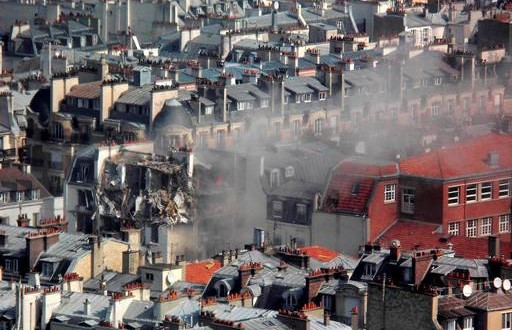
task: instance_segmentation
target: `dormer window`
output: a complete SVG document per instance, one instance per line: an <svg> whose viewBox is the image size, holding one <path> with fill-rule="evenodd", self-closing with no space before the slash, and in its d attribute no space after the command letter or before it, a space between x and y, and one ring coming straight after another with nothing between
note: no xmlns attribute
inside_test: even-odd
<svg viewBox="0 0 512 330"><path fill-rule="evenodd" d="M326 99L326 92L319 92L319 100L321 100L321 101Z"/></svg>
<svg viewBox="0 0 512 330"><path fill-rule="evenodd" d="M51 277L53 274L53 263L49 262L43 262L42 265L42 276L49 277Z"/></svg>
<svg viewBox="0 0 512 330"><path fill-rule="evenodd" d="M260 106L262 108L267 108L269 104L269 100L267 99L261 99Z"/></svg>
<svg viewBox="0 0 512 330"><path fill-rule="evenodd" d="M309 94L304 94L304 102L307 103L311 102L312 98L311 94L307 93Z"/></svg>
<svg viewBox="0 0 512 330"><path fill-rule="evenodd" d="M283 212L283 202L281 201L273 201L272 204L272 216L275 218L282 218Z"/></svg>
<svg viewBox="0 0 512 330"><path fill-rule="evenodd" d="M31 191L31 200L36 200L40 199L40 190L38 189L34 189L32 190Z"/></svg>
<svg viewBox="0 0 512 330"><path fill-rule="evenodd" d="M23 201L25 198L25 193L22 191L17 191L16 194L16 201L19 202Z"/></svg>
<svg viewBox="0 0 512 330"><path fill-rule="evenodd" d="M377 270L377 266L376 264L367 262L364 266L364 271L363 278L372 279L375 275Z"/></svg>
<svg viewBox="0 0 512 330"><path fill-rule="evenodd" d="M0 203L9 203L10 199L9 197L9 193L3 192L5 193L0 193Z"/></svg>
<svg viewBox="0 0 512 330"><path fill-rule="evenodd" d="M438 86L442 84L442 77L435 77L434 80L434 84Z"/></svg>
<svg viewBox="0 0 512 330"><path fill-rule="evenodd" d="M294 175L294 168L292 166L288 166L286 169L285 173L285 177L288 178L293 177Z"/></svg>
<svg viewBox="0 0 512 330"><path fill-rule="evenodd" d="M272 188L276 187L280 185L280 173L279 169L274 169L271 171L270 180L270 184L271 188Z"/></svg>

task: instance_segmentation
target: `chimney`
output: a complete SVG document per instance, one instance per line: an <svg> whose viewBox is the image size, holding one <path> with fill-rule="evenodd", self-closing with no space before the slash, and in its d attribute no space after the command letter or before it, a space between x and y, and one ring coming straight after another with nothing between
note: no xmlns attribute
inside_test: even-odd
<svg viewBox="0 0 512 330"><path fill-rule="evenodd" d="M89 244L91 251L91 276L94 277L98 276L104 269L105 265L103 263L103 250L100 238L91 234L89 237Z"/></svg>
<svg viewBox="0 0 512 330"><path fill-rule="evenodd" d="M169 264L172 262L171 255L172 254L171 247L171 227L165 224L159 226L158 230L159 236L159 242L162 249L162 263Z"/></svg>
<svg viewBox="0 0 512 330"><path fill-rule="evenodd" d="M495 236L489 236L488 239L488 251L489 257L499 257L500 253L500 242L499 237Z"/></svg>
<svg viewBox="0 0 512 330"><path fill-rule="evenodd" d="M40 282L40 274L36 272L30 272L28 278L28 285L31 287L38 289L41 287Z"/></svg>
<svg viewBox="0 0 512 330"><path fill-rule="evenodd" d="M122 252L123 264L123 273L128 274L136 275L138 271L138 269L140 265L140 251L136 250L132 250L131 247L129 250L125 251Z"/></svg>
<svg viewBox="0 0 512 330"><path fill-rule="evenodd" d="M263 267L261 263L255 262L251 262L240 265L238 271L238 280L237 278L239 290L241 291L246 288L249 283L251 277L256 274L256 272L262 269Z"/></svg>
<svg viewBox="0 0 512 330"><path fill-rule="evenodd" d="M359 316L358 307L357 305L352 308L351 319L351 329L354 330L358 330L359 328L358 324L359 322Z"/></svg>
<svg viewBox="0 0 512 330"><path fill-rule="evenodd" d="M133 227L124 227L121 229L122 235L122 240L128 243L131 250L138 251L140 250L141 240L141 233L142 229Z"/></svg>
<svg viewBox="0 0 512 330"><path fill-rule="evenodd" d="M305 290L306 294L306 302L310 302L317 296L319 291L324 283L326 282L326 278L324 272L321 270L311 271L305 278L306 282Z"/></svg>
<svg viewBox="0 0 512 330"><path fill-rule="evenodd" d="M29 258L29 269L33 269L37 262L41 253L45 251L58 241L58 237L59 231L54 229L49 229L47 230L42 230L35 232L29 232L25 238L26 240L26 253Z"/></svg>
<svg viewBox="0 0 512 330"><path fill-rule="evenodd" d="M285 310L279 310L277 315L277 319L283 323L291 329L300 330L310 330L311 326L307 315L302 312L293 311Z"/></svg>
<svg viewBox="0 0 512 330"><path fill-rule="evenodd" d="M390 256L391 260L395 262L399 261L401 254L400 245L400 241L398 240L394 240L391 242L390 251Z"/></svg>
<svg viewBox="0 0 512 330"><path fill-rule="evenodd" d="M83 304L84 305L84 309L83 311L84 315L89 316L90 314L90 306L91 304L88 298L86 298Z"/></svg>

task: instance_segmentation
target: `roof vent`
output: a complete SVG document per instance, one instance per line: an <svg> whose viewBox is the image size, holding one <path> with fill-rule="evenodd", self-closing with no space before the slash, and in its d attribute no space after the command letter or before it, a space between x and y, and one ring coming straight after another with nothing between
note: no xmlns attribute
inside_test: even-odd
<svg viewBox="0 0 512 330"><path fill-rule="evenodd" d="M499 154L496 152L489 152L488 154L487 163L491 166L495 167L499 166Z"/></svg>

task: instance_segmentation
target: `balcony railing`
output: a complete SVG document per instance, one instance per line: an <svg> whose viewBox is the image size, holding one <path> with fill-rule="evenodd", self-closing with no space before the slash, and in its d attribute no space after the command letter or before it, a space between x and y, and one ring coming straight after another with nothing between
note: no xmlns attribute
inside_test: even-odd
<svg viewBox="0 0 512 330"><path fill-rule="evenodd" d="M14 148L10 148L12 149L4 149L0 150L0 157L4 158L9 157L15 157L16 155L16 149Z"/></svg>

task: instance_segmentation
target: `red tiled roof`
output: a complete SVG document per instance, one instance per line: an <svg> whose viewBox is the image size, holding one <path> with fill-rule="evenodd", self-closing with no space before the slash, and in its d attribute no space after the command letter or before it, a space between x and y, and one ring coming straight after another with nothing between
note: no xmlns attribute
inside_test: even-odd
<svg viewBox="0 0 512 330"><path fill-rule="evenodd" d="M298 249L299 251L304 253L310 257L316 259L321 262L328 262L341 255L340 253L326 248L321 246L306 246L308 247L303 247Z"/></svg>
<svg viewBox="0 0 512 330"><path fill-rule="evenodd" d="M396 239L400 241L401 246L403 250L412 250L419 249L423 250L435 248L448 248L448 244L451 243L456 255L468 258L487 258L488 254L488 237L470 238L463 236L449 236L442 234L436 232L440 225L427 223L400 220L393 225L377 239L383 247L389 246L392 240ZM511 251L512 245L505 235L500 235L500 251L502 255L509 256Z"/></svg>
<svg viewBox="0 0 512 330"><path fill-rule="evenodd" d="M193 283L204 284L208 284L209 281L214 272L221 268L221 263L217 260L213 260L209 259L211 260L207 260L191 263L187 263L185 266L185 281Z"/></svg>
<svg viewBox="0 0 512 330"><path fill-rule="evenodd" d="M400 162L400 173L403 174L425 177L447 179L494 172L506 170L512 170L512 135L489 134L471 140L453 144L448 147L431 151L431 152L412 157ZM499 166L492 166L487 162L489 153L497 153L499 158L498 162Z"/></svg>
<svg viewBox="0 0 512 330"><path fill-rule="evenodd" d="M325 205L326 211L364 213L367 207L368 200L374 185L375 178L397 175L397 164L393 163L372 164L363 162L365 160L344 160L332 171L332 176L329 182L326 195L329 203L334 200L336 205Z"/></svg>

